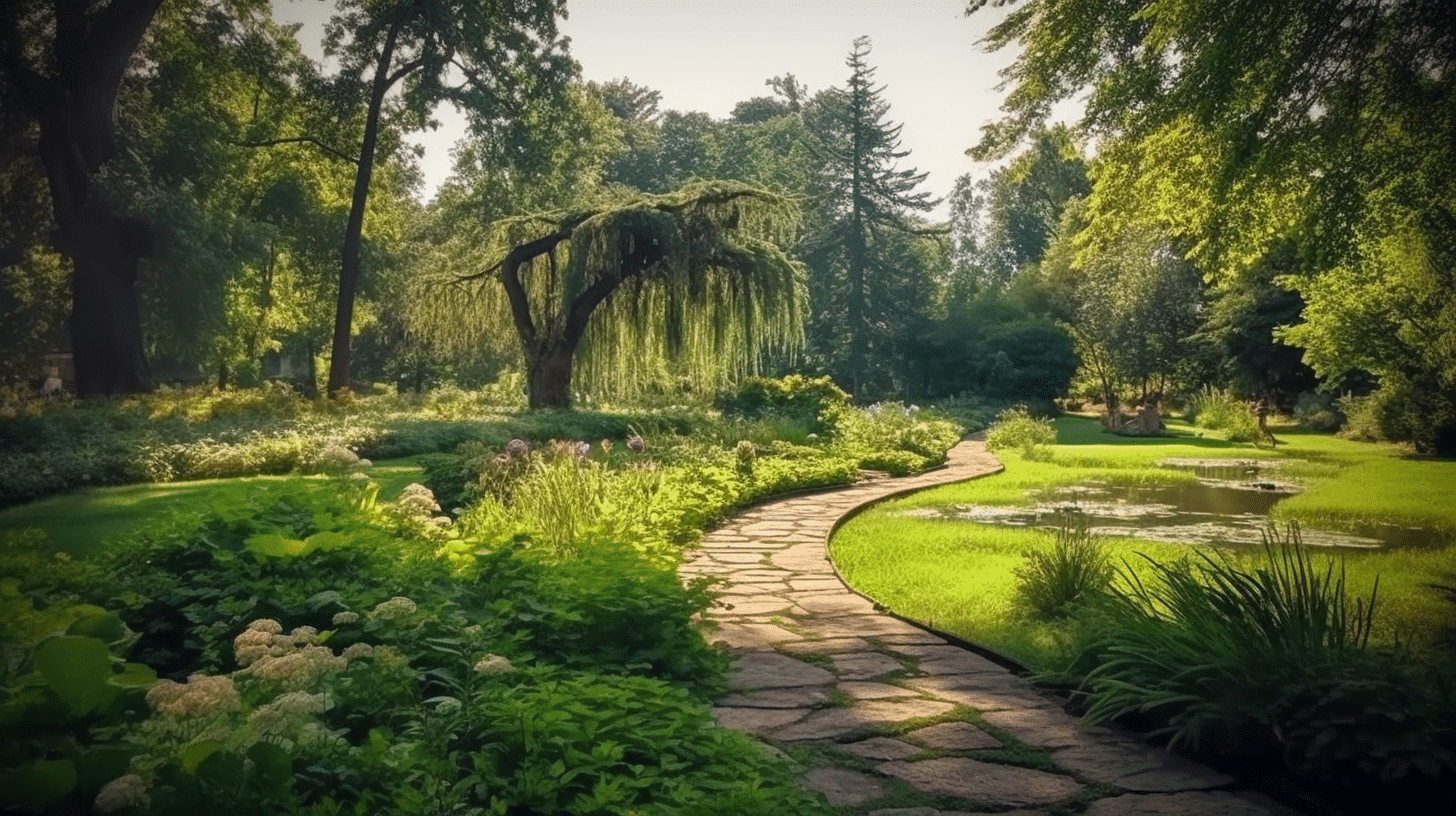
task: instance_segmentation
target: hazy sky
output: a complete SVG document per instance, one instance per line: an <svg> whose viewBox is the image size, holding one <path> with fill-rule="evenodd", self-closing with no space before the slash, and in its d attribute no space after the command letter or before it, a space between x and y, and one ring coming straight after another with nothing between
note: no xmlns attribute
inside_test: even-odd
<svg viewBox="0 0 1456 816"><path fill-rule="evenodd" d="M623 77L662 93L661 110L701 111L725 119L736 103L752 97L773 95L763 82L769 77L792 73L813 92L846 84L849 74L845 61L855 37L869 35L874 47L868 59L891 107L889 119L903 125L901 148L911 151L900 165L930 173L924 187L939 197L949 193L956 177L968 171L982 177L988 169L971 161L963 152L978 138L979 126L999 113L998 70L1012 60L1012 53L985 54L977 42L1004 11L988 8L965 18L965 0L570 0L562 28L587 80L606 80ZM441 110L442 129L419 137L427 152L422 164L429 193L450 174L449 149L462 134L459 118ZM272 0L277 19L307 23L300 35L306 48L317 57L323 22L333 13L333 3L322 0ZM935 213L944 216L944 204Z"/></svg>

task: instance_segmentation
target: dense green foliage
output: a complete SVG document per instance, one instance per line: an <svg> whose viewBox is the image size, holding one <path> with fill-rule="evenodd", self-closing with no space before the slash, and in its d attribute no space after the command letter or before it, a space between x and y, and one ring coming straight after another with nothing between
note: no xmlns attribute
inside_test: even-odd
<svg viewBox="0 0 1456 816"><path fill-rule="evenodd" d="M720 692L728 658L705 641L698 620L714 601L709 578L684 583L676 573L677 552L720 512L787 489L852 482L860 461L902 458L905 470L940 460L959 428L898 405L854 410L830 382L764 382L766 392L834 395L818 446L758 436L780 418L763 410L756 420L695 418L674 437L674 420L565 414L474 421L475 433L536 429L497 448L477 440L433 461L431 477L456 483L459 518L419 484L384 502L358 455L338 445L309 460L330 476L233 485L134 534L112 538L83 560L38 554L47 545L28 534L7 531L0 554L5 703L4 802L38 812L135 807L158 813L337 812L339 808L425 814L466 807L488 812L764 814L821 812L822 802L792 784L793 765L768 757L749 738L716 728L705 702ZM339 407L280 394L252 404L216 395L109 405L119 418L144 408L177 421L154 425L154 434L237 415L283 423ZM466 394L428 408L436 417L478 410ZM388 417L386 406L359 398L354 419ZM29 418L37 424L76 409L52 404ZM552 441L584 432L603 433L600 443ZM105 417L108 406L90 403L88 417ZM59 739L69 750L46 752Z"/></svg>

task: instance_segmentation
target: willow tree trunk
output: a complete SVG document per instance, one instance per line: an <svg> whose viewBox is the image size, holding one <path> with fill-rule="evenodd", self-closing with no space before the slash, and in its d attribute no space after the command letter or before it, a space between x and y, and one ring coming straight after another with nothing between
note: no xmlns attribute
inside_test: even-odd
<svg viewBox="0 0 1456 816"><path fill-rule="evenodd" d="M563 341L549 344L539 344L527 350L527 383L528 407L533 410L542 409L565 410L571 408L571 389L572 367L576 344Z"/></svg>

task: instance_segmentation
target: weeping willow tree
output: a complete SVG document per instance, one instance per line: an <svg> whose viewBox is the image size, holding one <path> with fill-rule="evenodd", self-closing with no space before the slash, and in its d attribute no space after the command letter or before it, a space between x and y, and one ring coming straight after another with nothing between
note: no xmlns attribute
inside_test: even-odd
<svg viewBox="0 0 1456 816"><path fill-rule="evenodd" d="M618 198L593 207L502 220L486 227L481 235L459 237L441 250L439 264L446 271L462 262L459 238L483 245L493 262L483 272L453 273L443 287L438 278L428 296L413 298L412 323L438 346L476 348L501 342L503 330L513 333L523 357L530 408L570 408L574 372L595 393L625 396L640 393L670 369L705 387L755 371L764 355L794 352L801 343L804 290L802 268L782 248L792 240L800 217L794 202L768 191L733 182L693 182L668 195L620 194Z"/></svg>

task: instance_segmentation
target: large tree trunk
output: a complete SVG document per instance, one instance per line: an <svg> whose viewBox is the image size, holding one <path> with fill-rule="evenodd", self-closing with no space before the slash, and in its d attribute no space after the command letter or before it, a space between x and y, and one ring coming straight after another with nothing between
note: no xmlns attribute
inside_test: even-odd
<svg viewBox="0 0 1456 816"><path fill-rule="evenodd" d="M387 33L374 75L351 205L341 252L340 282L337 299L327 392L331 397L350 384L352 317L360 274L362 230L369 191L383 103L389 87L400 77L389 74L399 25L395 24Z"/></svg>
<svg viewBox="0 0 1456 816"><path fill-rule="evenodd" d="M114 117L120 84L128 63L162 0L114 0L88 16L84 3L55 4L53 61L39 70L29 64L13 18L7 18L0 33L0 63L40 128L39 155L48 177L56 226L52 244L73 263L72 286L73 307L69 322L77 390L82 396L147 391L153 386L142 340L139 298L136 289L138 259L151 253L152 238L145 222L117 216L96 187L97 176L116 151Z"/></svg>
<svg viewBox="0 0 1456 816"><path fill-rule="evenodd" d="M139 298L136 288L138 258L148 253L150 234L145 224L133 219L118 218L93 197L81 213L68 216L57 236L69 235L71 240L60 240L74 264L72 279L73 308L68 322L77 392L84 396L135 393L151 391L152 379L143 344Z"/></svg>
<svg viewBox="0 0 1456 816"><path fill-rule="evenodd" d="M527 372L528 407L533 410L546 409L564 410L571 408L571 378L575 344L558 342L550 344L538 344L528 349Z"/></svg>

